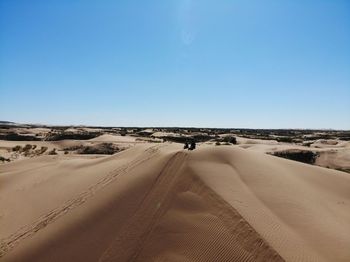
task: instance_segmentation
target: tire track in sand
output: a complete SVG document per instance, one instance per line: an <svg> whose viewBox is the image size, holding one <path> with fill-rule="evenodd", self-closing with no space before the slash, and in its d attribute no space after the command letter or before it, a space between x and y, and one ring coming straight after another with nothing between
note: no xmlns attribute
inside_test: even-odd
<svg viewBox="0 0 350 262"><path fill-rule="evenodd" d="M202 197L205 201L207 206L214 217L203 217L203 220L197 222L207 227L209 231L214 232L214 238L209 241L211 245L224 240L229 244L231 248L225 249L218 244L216 251L223 260L221 261L230 261L234 258L238 261L244 261L248 262L259 261L270 261L281 262L285 260L276 252L234 208L225 201L214 191L205 184L197 175L187 173L186 177L181 176L187 155L186 153L180 151L175 154L168 161L160 172L156 180L135 213L130 220L121 230L116 238L110 245L102 255L98 262L127 261L148 261L142 254L151 238L164 214L171 208L173 198L180 192L188 190ZM192 246L200 243L186 241L187 245L182 247L182 252L187 254L195 261L208 261L204 259L211 256L207 253L212 250L209 246L203 253L198 256L192 252ZM166 261L166 258L156 257L151 257L150 261Z"/></svg>
<svg viewBox="0 0 350 262"><path fill-rule="evenodd" d="M102 189L111 183L120 175L128 173L131 170L154 157L158 153L161 146L157 145L158 146L153 146L146 149L144 154L125 164L109 172L107 176L104 177L96 183L91 186L86 190L82 192L75 197L67 201L61 206L58 207L39 217L37 220L30 224L22 227L14 233L7 237L0 240L0 258L6 254L12 249L20 242L33 235L67 213L69 211L83 204L90 198L96 194L96 192Z"/></svg>
<svg viewBox="0 0 350 262"><path fill-rule="evenodd" d="M127 225L125 225L119 233L117 237L106 250L102 255L98 262L123 261L132 261L136 259L143 246L144 242L150 234L165 210L166 200L169 191L176 182L178 175L187 156L187 154L181 151L174 154L168 161L160 172L151 188L145 196L140 206Z"/></svg>

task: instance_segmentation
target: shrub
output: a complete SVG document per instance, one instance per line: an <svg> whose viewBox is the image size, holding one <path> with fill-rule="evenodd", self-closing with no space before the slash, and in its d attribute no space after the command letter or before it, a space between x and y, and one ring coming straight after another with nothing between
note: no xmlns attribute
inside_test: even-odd
<svg viewBox="0 0 350 262"><path fill-rule="evenodd" d="M20 152L22 149L23 148L19 145L18 145L14 147L13 146L12 151L16 152Z"/></svg>
<svg viewBox="0 0 350 262"><path fill-rule="evenodd" d="M91 139L96 137L101 134L100 133L84 132L79 133L65 132L62 132L58 133L54 133L48 134L45 140L50 141L56 141L69 139L74 140L86 140Z"/></svg>
<svg viewBox="0 0 350 262"><path fill-rule="evenodd" d="M102 154L111 155L115 153L120 151L120 149L112 144L113 143L102 143L102 144L91 146L87 146L83 147L80 149L78 151L79 154Z"/></svg>
<svg viewBox="0 0 350 262"><path fill-rule="evenodd" d="M47 153L50 155L57 155L56 148L53 148L52 150Z"/></svg>
<svg viewBox="0 0 350 262"><path fill-rule="evenodd" d="M162 136L163 142L164 142L168 141L178 143L182 143L182 144L189 141L190 139L191 141L191 138L184 136L164 136L163 138Z"/></svg>
<svg viewBox="0 0 350 262"><path fill-rule="evenodd" d="M26 152L32 149L32 145L28 144L27 144L23 147L23 151Z"/></svg>
<svg viewBox="0 0 350 262"><path fill-rule="evenodd" d="M1 135L0 134L0 139L4 140L13 141L40 141L41 139L36 137L32 135L22 135L15 133L7 133L9 134Z"/></svg>
<svg viewBox="0 0 350 262"><path fill-rule="evenodd" d="M236 137L232 136L227 136L225 137L224 137L222 141L227 143L236 144L237 144L237 142Z"/></svg>
<svg viewBox="0 0 350 262"><path fill-rule="evenodd" d="M217 141L215 144L217 146L221 145L221 143Z"/></svg>
<svg viewBox="0 0 350 262"><path fill-rule="evenodd" d="M5 162L10 162L10 159L0 156L0 161Z"/></svg>
<svg viewBox="0 0 350 262"><path fill-rule="evenodd" d="M160 143L163 141L155 138L136 138L135 141L147 142L152 143Z"/></svg>
<svg viewBox="0 0 350 262"><path fill-rule="evenodd" d="M30 150L32 149L32 145L28 144L27 144L23 147L22 151L22 153L23 151L25 156L29 156L30 154Z"/></svg>
<svg viewBox="0 0 350 262"><path fill-rule="evenodd" d="M203 134L199 134L197 135L192 136L192 140L193 139L197 142L205 142L210 140L216 137L208 135Z"/></svg>
<svg viewBox="0 0 350 262"><path fill-rule="evenodd" d="M275 139L279 142L293 143L291 142L293 142L293 138L289 137L278 137Z"/></svg>
<svg viewBox="0 0 350 262"><path fill-rule="evenodd" d="M77 145L73 146L67 147L62 150L66 151L75 151L83 148L83 145Z"/></svg>
<svg viewBox="0 0 350 262"><path fill-rule="evenodd" d="M42 154L46 152L47 148L46 146L42 146L40 149L39 153Z"/></svg>
<svg viewBox="0 0 350 262"><path fill-rule="evenodd" d="M285 150L287 151L283 151L273 152L272 155L284 158L301 162L310 164L314 164L316 160L316 159L319 155L319 154L312 151L302 150Z"/></svg>

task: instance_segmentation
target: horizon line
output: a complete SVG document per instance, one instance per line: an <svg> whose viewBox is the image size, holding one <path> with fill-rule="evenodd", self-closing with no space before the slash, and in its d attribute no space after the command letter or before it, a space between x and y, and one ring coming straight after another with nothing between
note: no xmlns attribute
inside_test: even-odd
<svg viewBox="0 0 350 262"><path fill-rule="evenodd" d="M248 127L219 127L197 126L143 126L145 125L135 126L131 125L131 126L104 125L74 124L52 124L36 123L30 122L24 123L16 122L5 120L0 120L0 124L3 123L10 123L20 125L44 126L53 127L84 127L107 128L146 128L144 129L151 128L155 129L166 128L177 128L186 129L184 128L193 129L223 129L246 130L301 130L308 131L306 130L315 131L350 131L350 129L323 128L299 128L301 127L295 128L296 127L290 128L266 128L258 127L260 128Z"/></svg>

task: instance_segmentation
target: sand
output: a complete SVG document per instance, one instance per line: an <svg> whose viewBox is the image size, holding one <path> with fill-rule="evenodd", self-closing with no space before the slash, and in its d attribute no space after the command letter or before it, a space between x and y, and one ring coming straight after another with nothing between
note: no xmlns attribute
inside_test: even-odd
<svg viewBox="0 0 350 262"><path fill-rule="evenodd" d="M109 142L126 143L136 143L136 137L126 136L115 135L109 134L104 134L95 138L90 139L89 141L98 142Z"/></svg>
<svg viewBox="0 0 350 262"><path fill-rule="evenodd" d="M312 151L319 154L317 158L316 157L315 165L335 169L350 170L350 141L332 140L317 140L308 147L306 146L289 143L281 143L276 141L268 140L263 140L242 138L238 137L239 147L252 151L266 153L270 153L282 151L296 150L307 151Z"/></svg>
<svg viewBox="0 0 350 262"><path fill-rule="evenodd" d="M183 150L182 145L165 143L161 144L138 144L129 149L114 155L100 157L77 155L42 156L0 165L0 261L225 261L350 261L350 175L343 172L300 163L233 146L201 146L193 152Z"/></svg>

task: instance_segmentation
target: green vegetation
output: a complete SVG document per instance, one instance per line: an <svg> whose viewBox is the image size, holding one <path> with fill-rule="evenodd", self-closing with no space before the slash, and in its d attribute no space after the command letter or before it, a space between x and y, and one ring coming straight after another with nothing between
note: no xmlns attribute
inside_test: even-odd
<svg viewBox="0 0 350 262"><path fill-rule="evenodd" d="M38 141L42 139L38 138L34 135L23 135L12 132L4 134L0 134L0 138L1 140L16 141Z"/></svg>
<svg viewBox="0 0 350 262"><path fill-rule="evenodd" d="M77 152L80 154L100 154L111 155L117 152L121 151L119 148L111 143L104 143L100 144L91 146L81 146L78 150Z"/></svg>
<svg viewBox="0 0 350 262"><path fill-rule="evenodd" d="M116 146L112 143L100 143L102 144L98 144L89 146L77 145L69 147L63 149L65 152L65 154L68 154L69 151L76 151L76 153L81 154L103 154L110 155L120 151L122 150Z"/></svg>
<svg viewBox="0 0 350 262"><path fill-rule="evenodd" d="M314 164L316 160L319 155L318 153L312 151L302 150L287 150L283 151L279 151L271 153L269 153L275 156L284 158L288 159L305 163L310 164Z"/></svg>
<svg viewBox="0 0 350 262"><path fill-rule="evenodd" d="M10 159L0 156L0 161L3 162L10 162Z"/></svg>
<svg viewBox="0 0 350 262"><path fill-rule="evenodd" d="M237 144L237 142L236 137L232 136L228 136L224 137L222 141L228 144Z"/></svg>
<svg viewBox="0 0 350 262"><path fill-rule="evenodd" d="M38 150L36 150L36 153L41 154L45 153L47 151L48 147L44 146L40 146L42 147Z"/></svg>
<svg viewBox="0 0 350 262"><path fill-rule="evenodd" d="M68 139L75 140L86 140L94 138L102 134L98 132L76 132L78 133L69 132L61 131L63 132L53 133L48 133L46 137L45 136L45 140L49 141L53 141L68 140Z"/></svg>
<svg viewBox="0 0 350 262"><path fill-rule="evenodd" d="M291 142L293 142L293 138L291 137L278 137L275 139L279 142L293 143Z"/></svg>
<svg viewBox="0 0 350 262"><path fill-rule="evenodd" d="M28 144L26 144L23 148L22 150L25 152L26 152L32 149L32 145Z"/></svg>
<svg viewBox="0 0 350 262"><path fill-rule="evenodd" d="M12 151L17 152L21 152L22 151L22 147L19 145L18 145L14 147L13 146Z"/></svg>

